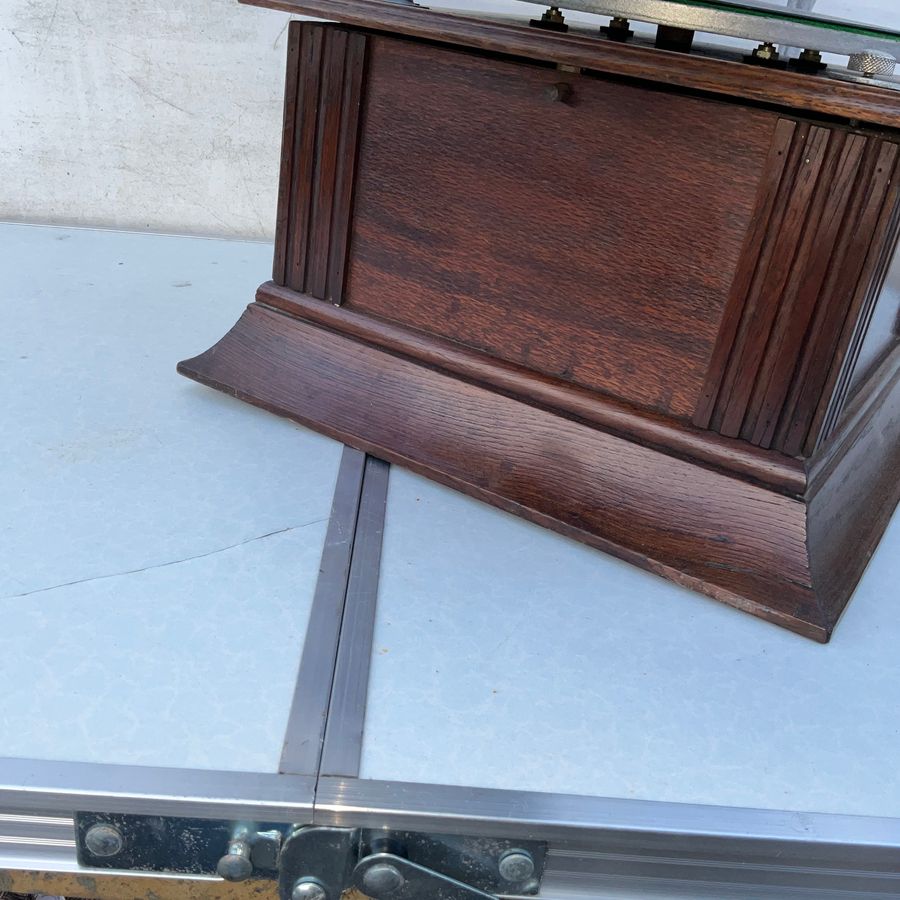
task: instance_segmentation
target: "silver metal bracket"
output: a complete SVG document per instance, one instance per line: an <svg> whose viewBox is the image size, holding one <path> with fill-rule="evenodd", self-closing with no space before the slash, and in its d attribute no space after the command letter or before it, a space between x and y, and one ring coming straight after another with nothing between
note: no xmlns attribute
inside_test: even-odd
<svg viewBox="0 0 900 900"><path fill-rule="evenodd" d="M218 875L230 881L242 881L252 877L273 879L277 877L282 842L290 826L268 823L234 822L188 818L102 813L75 813L77 859L80 865L88 868Z"/></svg>
<svg viewBox="0 0 900 900"><path fill-rule="evenodd" d="M280 900L339 900L344 891L353 887L374 900L490 900L500 895L535 895L540 889L547 848L543 842L387 830L245 822L104 813L75 813L78 864L87 868L216 875L231 881L259 878L278 879Z"/></svg>
<svg viewBox="0 0 900 900"><path fill-rule="evenodd" d="M347 888L354 888L374 900L488 900L502 894L533 895L539 891L546 853L546 844L452 835L426 835L412 832L311 826L294 830L285 841L280 859L279 886L280 900L338 900Z"/></svg>

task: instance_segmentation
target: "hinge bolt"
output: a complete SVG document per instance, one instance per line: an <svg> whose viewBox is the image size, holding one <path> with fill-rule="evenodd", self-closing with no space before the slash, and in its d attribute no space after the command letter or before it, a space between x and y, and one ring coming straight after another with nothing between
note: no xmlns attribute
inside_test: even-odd
<svg viewBox="0 0 900 900"><path fill-rule="evenodd" d="M379 899L383 896L394 892L403 887L405 880L403 874L394 866L388 863L379 863L366 870L363 876L363 888L368 895Z"/></svg>
<svg viewBox="0 0 900 900"><path fill-rule="evenodd" d="M559 7L552 5L542 14L541 19L534 19L530 20L530 26L563 32L568 31L568 26L565 22L565 19Z"/></svg>
<svg viewBox="0 0 900 900"><path fill-rule="evenodd" d="M253 874L253 865L251 859L251 848L249 842L243 839L236 839L228 843L226 854L219 859L217 866L217 874L224 879L231 882L240 882L248 879Z"/></svg>
<svg viewBox="0 0 900 900"><path fill-rule="evenodd" d="M291 900L327 900L328 895L324 887L318 880L308 877L304 877L297 880L293 887L291 895Z"/></svg>
<svg viewBox="0 0 900 900"><path fill-rule="evenodd" d="M111 857L120 853L124 846L124 840L120 831L114 825L98 823L90 827L85 834L85 845L91 854L97 857Z"/></svg>
<svg viewBox="0 0 900 900"><path fill-rule="evenodd" d="M764 42L752 51L752 56L759 60L767 62L776 62L779 58L779 53L777 48L773 42Z"/></svg>
<svg viewBox="0 0 900 900"><path fill-rule="evenodd" d="M522 849L510 849L501 856L498 866L500 875L505 880L516 884L532 877L535 870L534 860L530 853Z"/></svg>

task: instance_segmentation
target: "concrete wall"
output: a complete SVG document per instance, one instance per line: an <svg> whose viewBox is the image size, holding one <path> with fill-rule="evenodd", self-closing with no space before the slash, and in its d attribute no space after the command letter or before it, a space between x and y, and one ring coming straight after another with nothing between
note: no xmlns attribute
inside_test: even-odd
<svg viewBox="0 0 900 900"><path fill-rule="evenodd" d="M271 235L274 216L287 15L240 5L234 0L0 0L0 218L268 239Z"/></svg>
<svg viewBox="0 0 900 900"><path fill-rule="evenodd" d="M274 217L287 15L237 4L236 0L0 0L0 219L271 239ZM816 9L829 14L900 24L899 0L817 0ZM438 0L443 5L484 9L515 8L534 15L535 6L492 0Z"/></svg>

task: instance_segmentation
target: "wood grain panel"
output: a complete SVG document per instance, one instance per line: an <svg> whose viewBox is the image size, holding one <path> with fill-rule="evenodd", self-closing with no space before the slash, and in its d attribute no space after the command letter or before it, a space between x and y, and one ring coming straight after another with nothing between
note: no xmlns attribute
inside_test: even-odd
<svg viewBox="0 0 900 900"><path fill-rule="evenodd" d="M866 293L872 276L871 249L883 247L878 231L878 219L884 216L896 155L896 145L833 127L790 122L778 124L757 199L753 225L746 242L704 388L693 418L694 424L793 455L809 454L817 439L817 414L835 368L841 366L840 339L858 295Z"/></svg>
<svg viewBox="0 0 900 900"><path fill-rule="evenodd" d="M348 307L405 324L563 380L621 398L646 408L686 418L694 411L715 342L777 118L773 113L656 92L524 64L465 55L452 50L372 37L353 226L353 247L345 299ZM573 88L568 102L552 102L547 89L563 80Z"/></svg>
<svg viewBox="0 0 900 900"><path fill-rule="evenodd" d="M364 80L366 36L339 28L305 23L291 23L287 79L291 93L286 98L274 272L274 281L315 297L340 304L343 293L359 125Z"/></svg>
<svg viewBox="0 0 900 900"><path fill-rule="evenodd" d="M288 231L291 214L291 204L293 179L292 174L294 159L293 145L297 119L297 110L302 32L303 27L301 22L289 22L288 31L281 157L277 205L273 267L273 280L279 284L285 284L288 247Z"/></svg>
<svg viewBox="0 0 900 900"><path fill-rule="evenodd" d="M893 345L896 322L884 321L875 316L876 310L895 304L890 289L884 290L890 263L896 253L900 224L900 148L892 144L884 144L875 163L870 194L867 199L862 227L875 234L869 245L863 276L858 284L844 321L844 326L836 343L835 359L807 444L810 452L829 438L839 425L854 388L859 387L866 373L858 368L865 341L884 342L883 350L887 353ZM881 201L882 193L886 194L886 200ZM821 419L821 429L816 427Z"/></svg>
<svg viewBox="0 0 900 900"><path fill-rule="evenodd" d="M342 302L349 245L362 100L365 69L366 39L360 34L351 34L347 44L338 147L338 165L336 173L332 210L332 223L328 243L328 267L325 284L325 299L337 306Z"/></svg>
<svg viewBox="0 0 900 900"><path fill-rule="evenodd" d="M830 146L818 179L829 189L817 191L809 210L809 220L791 266L791 274L782 293L776 316L740 435L758 446L770 447L793 380L803 366L804 341L810 336L809 328L818 303L823 299L822 288L829 266L833 263L840 231L847 221L845 216L852 191L856 184L866 140L861 135L838 133L828 135ZM816 348L816 341L810 341L808 357Z"/></svg>
<svg viewBox="0 0 900 900"><path fill-rule="evenodd" d="M808 355L814 362L800 388L806 394L796 405L804 414L783 415L783 434L776 445L791 453L809 456L828 439L838 423L848 399L851 374L855 369L860 344L867 332L871 313L881 295L886 271L896 244L900 219L900 181L897 177L899 155L897 144L885 143L869 149L862 179L868 188L858 191L847 224L849 237L840 241L841 252L835 254L833 283L827 283L826 292L838 300L821 305L824 324L811 336L816 352Z"/></svg>
<svg viewBox="0 0 900 900"><path fill-rule="evenodd" d="M304 25L301 32L301 47L297 111L291 171L291 212L286 240L288 248L286 283L292 287L306 284L308 238L314 181L314 158L317 120L320 101L320 78L326 29Z"/></svg>
<svg viewBox="0 0 900 900"><path fill-rule="evenodd" d="M865 334L855 360L848 393L851 397L865 383L882 360L891 354L900 342L900 253L895 249L890 265L887 270L883 284L866 323Z"/></svg>
<svg viewBox="0 0 900 900"><path fill-rule="evenodd" d="M325 51L321 76L311 207L311 218L308 229L306 291L314 296L324 298L335 184L338 164L338 149L347 40L347 32L329 28L326 32ZM299 289L300 285L291 285Z"/></svg>
<svg viewBox="0 0 900 900"><path fill-rule="evenodd" d="M900 346L881 361L848 409L848 428L838 437L836 450L822 453L826 459L810 488L808 542L813 583L822 608L832 629L870 559L900 499Z"/></svg>

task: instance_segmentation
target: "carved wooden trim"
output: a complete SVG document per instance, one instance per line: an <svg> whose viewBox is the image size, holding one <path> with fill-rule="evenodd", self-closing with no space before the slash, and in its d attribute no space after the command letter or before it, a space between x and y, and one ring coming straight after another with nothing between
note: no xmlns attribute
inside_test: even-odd
<svg viewBox="0 0 900 900"><path fill-rule="evenodd" d="M339 309L269 282L261 285L256 294L257 302L358 341L489 388L528 404L544 408L561 416L576 419L669 454L726 472L733 476L756 482L788 495L798 496L804 493L807 485L805 468L802 462L677 422L666 416L636 409L623 401L543 375L465 347L386 320L354 312L351 302Z"/></svg>
<svg viewBox="0 0 900 900"><path fill-rule="evenodd" d="M273 277L274 282L336 304L342 302L352 211L352 198L362 100L367 36L331 26L292 22L289 31L285 107Z"/></svg>
<svg viewBox="0 0 900 900"><path fill-rule="evenodd" d="M778 123L757 198L755 211L728 302L702 396L692 421L697 425L793 455L810 455L824 424L822 408L851 338L842 338L852 311L864 302L878 278L870 248L881 245L876 235L879 221L893 212L888 197L898 154L898 145L838 129L783 119Z"/></svg>
<svg viewBox="0 0 900 900"><path fill-rule="evenodd" d="M897 176L900 165L900 150L893 148L895 152L885 163L880 179L888 178L890 182L888 197L883 206L872 243L872 248L866 265L871 271L870 277L862 279L846 318L835 355L838 362L833 367L811 431L814 441L809 441L808 452L822 445L835 431L842 422L847 405L851 399L850 390L860 352L868 331L875 307L883 293L883 284L895 252L900 231L900 180Z"/></svg>
<svg viewBox="0 0 900 900"><path fill-rule="evenodd" d="M299 22L289 22L288 33L281 154L281 168L279 178L273 266L273 280L283 285L285 280L288 225L291 205L291 175L293 163L293 143L296 119L300 41L303 25Z"/></svg>

